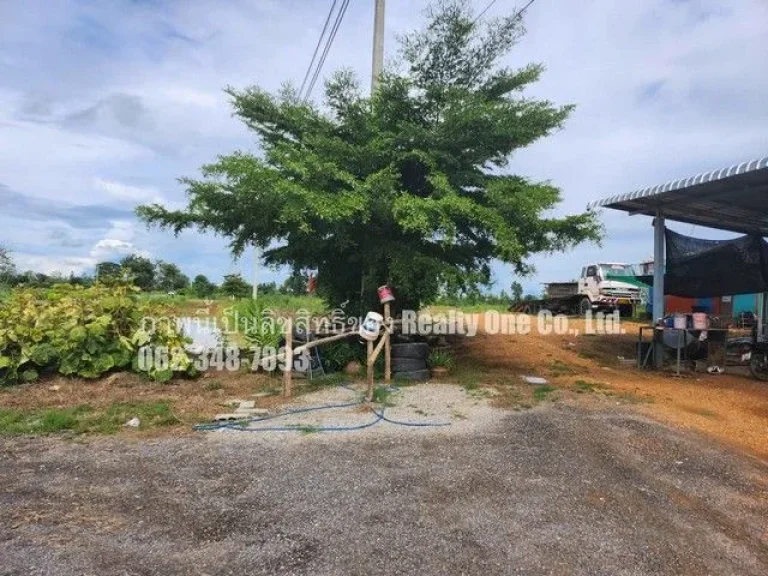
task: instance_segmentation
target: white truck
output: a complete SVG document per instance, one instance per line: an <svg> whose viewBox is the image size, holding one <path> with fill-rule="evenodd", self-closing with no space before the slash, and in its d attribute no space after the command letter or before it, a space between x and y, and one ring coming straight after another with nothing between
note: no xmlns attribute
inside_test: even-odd
<svg viewBox="0 0 768 576"><path fill-rule="evenodd" d="M560 313L584 315L589 311L609 311L618 309L622 315L630 315L636 305L640 304L643 299L643 287L636 279L632 265L621 263L597 263L584 266L578 281L545 283L545 297L540 300L525 301L514 305L511 309L518 312L533 313L546 309L554 313Z"/></svg>

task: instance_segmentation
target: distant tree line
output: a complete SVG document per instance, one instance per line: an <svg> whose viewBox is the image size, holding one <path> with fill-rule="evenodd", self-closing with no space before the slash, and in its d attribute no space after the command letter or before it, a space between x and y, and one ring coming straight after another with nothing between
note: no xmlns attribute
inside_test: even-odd
<svg viewBox="0 0 768 576"><path fill-rule="evenodd" d="M458 285L447 284L442 287L438 296L432 304L445 306L468 305L479 305L483 304L492 305L507 305L524 301L537 299L538 296L530 294L523 295L524 291L522 286L519 282L515 281L510 285L511 294L502 289L499 293L495 293L488 291L482 291L476 284Z"/></svg>
<svg viewBox="0 0 768 576"><path fill-rule="evenodd" d="M94 275L64 275L59 273L47 274L28 271L18 272L8 250L0 247L0 285L12 286L23 285L34 287L47 287L64 282L86 286L91 285L96 281L106 284L129 281L145 292L173 293L201 298L220 296L249 297L252 293L252 284L247 282L240 274L227 274L219 286L202 274L196 275L192 280L175 264L160 260L154 261L136 254L128 255L118 262L104 261L96 264ZM260 295L278 294L295 295L306 294L307 276L302 270L294 269L285 281L280 285L274 282L259 284L258 291Z"/></svg>

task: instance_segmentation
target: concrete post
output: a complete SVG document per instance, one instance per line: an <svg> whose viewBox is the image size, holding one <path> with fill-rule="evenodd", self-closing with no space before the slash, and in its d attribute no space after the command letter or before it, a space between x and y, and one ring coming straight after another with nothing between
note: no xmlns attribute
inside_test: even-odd
<svg viewBox="0 0 768 576"><path fill-rule="evenodd" d="M375 0L375 14L373 44L372 77L371 92L373 94L377 87L380 75L383 71L384 55L385 12L385 0Z"/></svg>

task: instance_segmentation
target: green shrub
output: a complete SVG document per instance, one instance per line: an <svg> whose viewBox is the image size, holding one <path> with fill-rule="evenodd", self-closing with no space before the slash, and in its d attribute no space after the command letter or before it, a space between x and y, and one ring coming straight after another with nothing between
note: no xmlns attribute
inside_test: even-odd
<svg viewBox="0 0 768 576"><path fill-rule="evenodd" d="M230 324L230 329L235 327L239 335L248 347L269 348L277 348L280 342L282 334L282 328L270 309L262 300L244 299L237 302L224 312Z"/></svg>
<svg viewBox="0 0 768 576"><path fill-rule="evenodd" d="M443 367L449 369L453 367L454 363L454 359L449 352L440 350L434 350L430 352L427 361L429 368Z"/></svg>
<svg viewBox="0 0 768 576"><path fill-rule="evenodd" d="M325 368L331 372L343 371L350 361L358 361L364 367L366 363L366 347L354 340L344 340L330 343L320 347L320 354L323 359Z"/></svg>
<svg viewBox="0 0 768 576"><path fill-rule="evenodd" d="M16 288L6 300L0 302L0 385L35 380L43 373L59 373L63 375L96 378L112 369L124 369L132 366L139 372L138 353L142 346L167 347L172 357L170 365L178 372L194 373L194 365L183 349L187 341L177 329L166 308L139 299L136 288L120 285L107 287L99 284L87 288L59 283L50 288ZM168 380L173 374L172 369L160 370L150 365L145 367L144 373L155 380ZM143 318L168 318L162 321L142 327Z"/></svg>

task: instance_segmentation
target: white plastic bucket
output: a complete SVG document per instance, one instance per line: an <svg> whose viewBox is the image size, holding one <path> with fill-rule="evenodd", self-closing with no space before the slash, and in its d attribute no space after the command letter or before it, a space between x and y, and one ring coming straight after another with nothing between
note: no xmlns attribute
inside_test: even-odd
<svg viewBox="0 0 768 576"><path fill-rule="evenodd" d="M709 323L707 314L703 312L697 312L693 314L693 330L707 330L709 326Z"/></svg>
<svg viewBox="0 0 768 576"><path fill-rule="evenodd" d="M677 329L687 329L687 320L686 315L678 313L673 315L673 327Z"/></svg>
<svg viewBox="0 0 768 576"><path fill-rule="evenodd" d="M381 314L374 312L368 312L364 320L359 329L359 335L364 339L370 341L374 341L378 338L383 320L383 316Z"/></svg>

